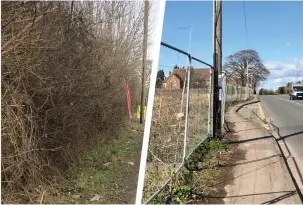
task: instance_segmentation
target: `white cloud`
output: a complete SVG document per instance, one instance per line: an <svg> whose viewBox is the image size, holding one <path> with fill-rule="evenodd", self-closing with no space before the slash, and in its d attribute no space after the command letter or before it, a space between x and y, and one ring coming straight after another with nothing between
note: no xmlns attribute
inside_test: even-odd
<svg viewBox="0 0 303 205"><path fill-rule="evenodd" d="M274 82L275 83L279 83L283 81L283 79L281 78L277 78L279 79L275 79Z"/></svg>
<svg viewBox="0 0 303 205"><path fill-rule="evenodd" d="M269 80L282 79L280 82L281 82L286 78L303 78L303 58L301 59L295 59L292 61L287 63L283 62L275 61L266 61L264 64L267 69L269 69L270 73Z"/></svg>
<svg viewBox="0 0 303 205"><path fill-rule="evenodd" d="M265 61L264 64L266 68L270 71L270 76L269 76L267 81L260 84L260 87L262 87L270 89L275 89L280 86L286 85L288 81L289 82L294 82L303 79L303 58L299 59L295 58L293 60L289 62L271 61Z"/></svg>

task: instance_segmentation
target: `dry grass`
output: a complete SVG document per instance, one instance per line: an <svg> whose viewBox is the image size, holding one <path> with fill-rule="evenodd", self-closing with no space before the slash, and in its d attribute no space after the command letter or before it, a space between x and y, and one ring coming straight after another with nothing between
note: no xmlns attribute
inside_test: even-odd
<svg viewBox="0 0 303 205"><path fill-rule="evenodd" d="M152 120L151 132L149 146L148 164L144 186L144 195L145 199L153 194L164 181L170 177L172 171L178 167L178 165L182 163L184 134L184 117L178 116L181 110L182 90L167 90L157 89L154 100L154 106ZM189 128L187 148L187 155L203 138L207 136L207 121L208 117L207 113L208 109L208 90L191 89L190 96ZM185 94L182 113L185 113L185 107L186 91Z"/></svg>
<svg viewBox="0 0 303 205"><path fill-rule="evenodd" d="M181 110L182 90L163 90L157 89L154 100L154 104L149 149L151 156L150 162L160 160L165 163L181 162L183 146L184 132L184 119L186 92L185 95L182 111L183 117L178 116ZM189 127L188 146L189 150L199 142L201 142L198 140L207 135L207 121L208 117L207 113L208 109L208 100L207 91L203 90L198 90L192 89L190 95ZM179 155L175 156L176 152Z"/></svg>

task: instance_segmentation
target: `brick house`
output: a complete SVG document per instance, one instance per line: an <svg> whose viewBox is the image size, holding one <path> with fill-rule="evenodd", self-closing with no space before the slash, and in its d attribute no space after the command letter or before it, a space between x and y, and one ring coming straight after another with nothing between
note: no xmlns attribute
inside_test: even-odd
<svg viewBox="0 0 303 205"><path fill-rule="evenodd" d="M196 89L209 87L210 68L198 68L196 69L192 69L191 72L191 87ZM172 73L170 72L169 76L163 81L163 88L166 89L182 89L183 87L186 75L186 69L174 69Z"/></svg>

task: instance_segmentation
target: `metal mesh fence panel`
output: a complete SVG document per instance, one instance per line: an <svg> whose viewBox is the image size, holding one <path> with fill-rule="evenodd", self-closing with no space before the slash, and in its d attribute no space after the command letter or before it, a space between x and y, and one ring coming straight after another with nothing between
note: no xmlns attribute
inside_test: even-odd
<svg viewBox="0 0 303 205"><path fill-rule="evenodd" d="M176 59L176 64L171 66L164 65L165 70L169 70L165 78L159 74L163 68L159 65L156 87L154 99L152 121L151 125L147 164L144 184L143 197L143 201L145 201L153 194L154 194L165 181L170 178L175 170L182 165L183 161L184 139L184 126L186 99L186 89L183 89L186 81L186 67L177 67L181 61L183 65L187 58L188 57L165 47L161 47L161 52L164 48L168 52L171 57ZM177 74L173 74L176 69L181 72Z"/></svg>
<svg viewBox="0 0 303 205"><path fill-rule="evenodd" d="M186 157L190 154L200 142L208 137L208 114L210 106L209 103L209 93L210 81L209 77L210 73L210 69L193 68L191 71L190 96L189 94L189 125L188 130L189 130L187 139L186 148Z"/></svg>
<svg viewBox="0 0 303 205"><path fill-rule="evenodd" d="M181 54L172 49L168 49L171 53L171 57L177 57L178 64L169 68L171 70L165 79L161 79L160 73L164 73L159 69L157 80L156 90L154 98L153 111L150 136L148 158L145 176L143 201L145 201L157 191L169 179L174 176L174 171L183 165L185 158L189 156L202 140L206 139L212 127L208 120L212 115L207 114L212 112L210 96L210 88L211 84L210 73L210 68L191 67L190 72L190 78L188 78L188 74L190 63L184 66L177 66L181 62L190 62L188 55ZM168 193L174 182L173 178L165 189ZM168 48L161 47L161 51ZM188 124L186 131L186 119Z"/></svg>

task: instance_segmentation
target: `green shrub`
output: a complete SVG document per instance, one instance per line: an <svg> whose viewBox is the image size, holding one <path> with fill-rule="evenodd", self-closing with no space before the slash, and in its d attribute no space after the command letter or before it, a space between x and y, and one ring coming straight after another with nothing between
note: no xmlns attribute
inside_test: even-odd
<svg viewBox="0 0 303 205"><path fill-rule="evenodd" d="M209 144L210 151L213 152L222 151L226 151L227 149L227 143L223 141L217 140L211 140Z"/></svg>

